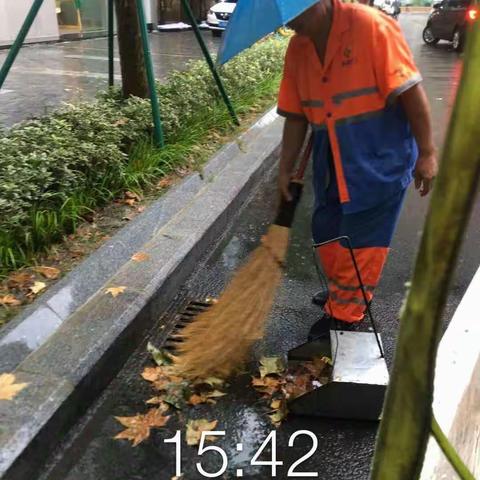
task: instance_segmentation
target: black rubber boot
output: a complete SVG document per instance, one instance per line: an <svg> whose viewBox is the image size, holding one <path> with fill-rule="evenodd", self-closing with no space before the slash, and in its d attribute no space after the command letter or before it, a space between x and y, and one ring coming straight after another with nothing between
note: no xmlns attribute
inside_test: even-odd
<svg viewBox="0 0 480 480"><path fill-rule="evenodd" d="M309 332L308 341L318 340L324 338L328 338L330 334L330 329L333 319L328 314L324 313L322 317L315 323L314 323Z"/></svg>
<svg viewBox="0 0 480 480"><path fill-rule="evenodd" d="M312 303L321 307L323 307L327 301L328 299L328 291L326 290L321 290L316 293L312 298Z"/></svg>
<svg viewBox="0 0 480 480"><path fill-rule="evenodd" d="M353 331L355 332L368 331L368 325L363 320L355 322L347 322L335 319L332 325L332 329L340 331Z"/></svg>

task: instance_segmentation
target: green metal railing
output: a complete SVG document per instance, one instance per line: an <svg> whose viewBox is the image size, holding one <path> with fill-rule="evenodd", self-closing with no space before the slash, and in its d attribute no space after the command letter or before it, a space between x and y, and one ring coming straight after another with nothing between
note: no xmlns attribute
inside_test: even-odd
<svg viewBox="0 0 480 480"><path fill-rule="evenodd" d="M42 5L44 0L34 0L32 5L11 48L10 49L4 62L0 70L0 89L1 89L13 64L24 41Z"/></svg>
<svg viewBox="0 0 480 480"><path fill-rule="evenodd" d="M240 123L234 109L223 83L202 36L196 20L191 9L189 0L182 0L182 4L187 15L190 21L195 35L207 63L215 81L224 102L235 124L239 125Z"/></svg>
<svg viewBox="0 0 480 480"><path fill-rule="evenodd" d="M137 12L140 25L140 29L143 48L146 71L152 110L152 114L154 125L154 136L155 144L160 147L164 147L164 138L161 117L157 93L153 68L153 64L150 49L147 28L143 6L143 0L136 0Z"/></svg>

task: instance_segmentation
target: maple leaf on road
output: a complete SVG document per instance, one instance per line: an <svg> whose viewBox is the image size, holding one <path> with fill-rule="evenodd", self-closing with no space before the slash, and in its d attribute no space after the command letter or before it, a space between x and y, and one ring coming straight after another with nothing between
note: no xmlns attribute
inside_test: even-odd
<svg viewBox="0 0 480 480"><path fill-rule="evenodd" d="M164 416L165 408L154 408L149 410L146 414L141 414L130 417L115 417L126 429L115 436L114 439L126 439L132 441L134 447L149 438L151 429L154 428L159 428L165 426L171 416Z"/></svg>
<svg viewBox="0 0 480 480"><path fill-rule="evenodd" d="M217 426L218 422L217 420L209 421L205 419L200 419L196 420L190 420L187 424L186 439L188 446L194 446L199 444L201 438L202 432L207 431L212 431ZM206 439L210 441L214 441L215 437L211 436L207 436Z"/></svg>
<svg viewBox="0 0 480 480"><path fill-rule="evenodd" d="M29 384L27 383L21 383L15 384L15 375L10 373L4 373L0 375L0 400L11 400L22 390Z"/></svg>

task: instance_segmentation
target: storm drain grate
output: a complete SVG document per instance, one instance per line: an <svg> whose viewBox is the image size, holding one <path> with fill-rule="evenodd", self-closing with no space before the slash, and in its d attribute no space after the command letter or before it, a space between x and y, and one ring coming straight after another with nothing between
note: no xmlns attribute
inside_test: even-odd
<svg viewBox="0 0 480 480"><path fill-rule="evenodd" d="M183 339L178 336L181 332L181 330L194 320L196 316L208 310L215 302L212 298L207 298L204 300L195 300L189 301L183 309L175 315L174 323L175 323L173 328L166 340L164 347L167 350L172 353L175 351L179 343L183 342Z"/></svg>

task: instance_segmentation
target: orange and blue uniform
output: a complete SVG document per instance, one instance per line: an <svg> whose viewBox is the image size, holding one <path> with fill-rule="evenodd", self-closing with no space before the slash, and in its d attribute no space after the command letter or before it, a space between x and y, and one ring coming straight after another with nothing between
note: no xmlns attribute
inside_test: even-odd
<svg viewBox="0 0 480 480"><path fill-rule="evenodd" d="M313 42L305 36L296 35L291 39L286 55L284 73L279 93L278 112L282 116L304 119L311 125L314 137L313 160L315 204L312 226L314 240L318 243L343 235L350 237L369 300L380 277L406 189L411 182L418 153L416 143L398 96L422 80L411 53L397 23L380 12L360 4L345 4L338 0L333 0L333 18L324 63L320 61ZM347 247L338 242L319 248L319 255L329 282L329 299L326 305L326 312L337 319L351 322L362 320L364 313L363 299Z"/></svg>

